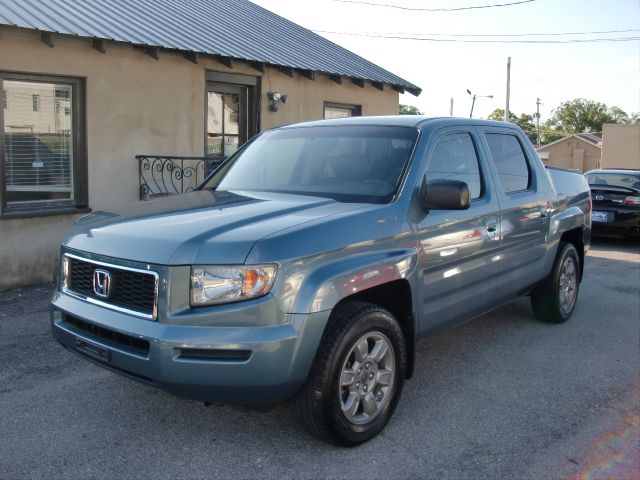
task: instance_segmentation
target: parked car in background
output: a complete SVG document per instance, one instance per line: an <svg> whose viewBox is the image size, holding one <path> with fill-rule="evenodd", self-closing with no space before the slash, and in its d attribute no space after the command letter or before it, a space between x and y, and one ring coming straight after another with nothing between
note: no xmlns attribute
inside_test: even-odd
<svg viewBox="0 0 640 480"><path fill-rule="evenodd" d="M629 238L640 238L640 171L636 170L616 169L597 169L585 173L590 187L593 207L592 216L592 226L594 235L608 235Z"/></svg>
<svg viewBox="0 0 640 480"><path fill-rule="evenodd" d="M185 397L209 402L251 404L295 401L303 424L318 438L351 447L371 439L383 429L397 405L404 382L418 366L414 361L416 342L445 327L461 322L529 293L534 313L543 321L558 323L568 320L576 305L591 228L589 188L583 175L544 167L523 131L514 124L479 120L399 116L395 117L354 117L287 126L262 133L234 154L193 193L123 207L120 211L96 212L79 220L63 243L59 285L52 298L51 323L54 336L66 348L109 370Z"/></svg>

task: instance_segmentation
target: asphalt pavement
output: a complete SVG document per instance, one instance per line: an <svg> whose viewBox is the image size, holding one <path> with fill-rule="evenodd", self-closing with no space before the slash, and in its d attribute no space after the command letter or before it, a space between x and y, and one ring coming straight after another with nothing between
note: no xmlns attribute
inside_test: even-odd
<svg viewBox="0 0 640 480"><path fill-rule="evenodd" d="M587 259L585 277L573 318L561 326L536 322L526 297L420 343L415 377L407 382L396 414L382 434L361 447L343 450L314 440L298 425L292 405L281 405L266 413L182 400L101 369L64 350L50 336L48 315L49 285L0 292L0 478L155 478L335 478L500 479L613 478L635 480L640 474L640 243L596 239Z"/></svg>

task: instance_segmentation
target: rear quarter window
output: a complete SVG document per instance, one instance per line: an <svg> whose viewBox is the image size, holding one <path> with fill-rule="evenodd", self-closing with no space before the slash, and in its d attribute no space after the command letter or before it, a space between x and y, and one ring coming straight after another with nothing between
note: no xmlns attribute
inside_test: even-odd
<svg viewBox="0 0 640 480"><path fill-rule="evenodd" d="M521 144L515 135L505 134L487 133L486 136L487 141L501 185L506 193L521 191L529 189L531 185L531 169L527 160Z"/></svg>

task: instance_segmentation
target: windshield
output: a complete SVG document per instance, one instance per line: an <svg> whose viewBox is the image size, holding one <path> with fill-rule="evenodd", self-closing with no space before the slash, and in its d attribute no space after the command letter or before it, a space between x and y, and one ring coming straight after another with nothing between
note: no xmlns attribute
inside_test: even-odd
<svg viewBox="0 0 640 480"><path fill-rule="evenodd" d="M202 188L226 191L260 191L309 195L331 198L341 202L386 203L391 201L398 189L412 153L418 134L416 128L365 126L305 127L278 130L264 133L218 171Z"/></svg>
<svg viewBox="0 0 640 480"><path fill-rule="evenodd" d="M636 190L640 190L640 175L637 175L621 173L594 172L586 175L589 185L605 185L628 188Z"/></svg>

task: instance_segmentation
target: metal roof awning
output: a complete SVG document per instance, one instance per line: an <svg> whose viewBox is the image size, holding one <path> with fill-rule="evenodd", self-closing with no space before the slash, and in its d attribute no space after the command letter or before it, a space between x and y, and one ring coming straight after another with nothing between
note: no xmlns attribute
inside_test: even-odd
<svg viewBox="0 0 640 480"><path fill-rule="evenodd" d="M197 62L197 55L210 55L219 57L227 66L232 66L234 60L246 61L258 70L264 70L264 64L275 65L291 75L294 70L313 80L316 71L326 74L339 83L344 76L363 87L365 80L381 90L385 84L401 92L406 91L418 96L422 90L415 85L317 34L246 0L103 0L0 0L0 24L41 31L43 42L54 46L54 34L70 35L92 39L93 48L105 52L105 40L129 43L143 49L156 59L160 48L182 53L189 60Z"/></svg>

